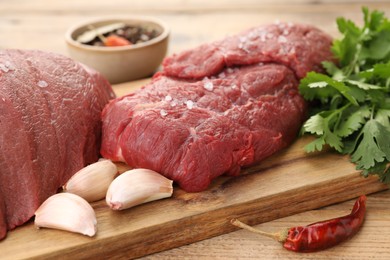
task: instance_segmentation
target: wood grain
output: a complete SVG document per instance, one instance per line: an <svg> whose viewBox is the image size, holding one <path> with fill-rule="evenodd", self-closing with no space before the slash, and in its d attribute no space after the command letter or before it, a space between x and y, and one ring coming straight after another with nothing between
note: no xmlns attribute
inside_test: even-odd
<svg viewBox="0 0 390 260"><path fill-rule="evenodd" d="M169 249L164 252L146 257L152 259L211 259L240 259L244 258L261 259L360 259L375 258L390 259L390 247L388 240L390 233L390 191L369 195L367 220L361 232L351 240L333 249L311 255L296 255L281 249L279 244L241 230L237 232L229 223L230 218L237 217L252 225L262 223L260 227L267 230L276 230L282 227L304 224L344 214L350 210L353 200L321 209L321 207L354 198L363 193L369 193L388 189L374 178L363 179L346 157L331 153L304 154L303 147L310 139L302 138L288 148L256 166L245 170L243 176L233 179L219 177L206 192L189 194L176 188L172 198L147 204L121 212L110 211L103 201L93 204L98 220L98 235L92 238L57 230L35 229L32 222L9 233L7 238L0 243L0 259L81 259L102 258L125 259L142 256ZM67 54L64 38L65 31L72 25L82 20L104 16L116 16L138 14L155 16L166 21L171 28L170 54L241 31L250 27L279 20L314 24L334 36L338 35L335 23L336 17L344 16L358 23L362 20L361 5L383 10L386 14L390 15L390 3L385 0L359 1L353 0L241 0L211 1L207 0L167 1L143 0L91 1L67 0L16 0L0 2L0 48L39 49ZM146 83L148 79L141 81L114 86L117 93L123 95Z"/></svg>
<svg viewBox="0 0 390 260"><path fill-rule="evenodd" d="M90 238L62 231L44 229L38 230L30 223L15 230L0 244L1 255L10 258L43 258L74 257L78 259L98 257L102 254L111 258L133 258L184 245L233 231L235 228L228 223L231 218L236 217L252 225L269 221L353 198L361 194L367 194L388 188L379 183L376 178L362 178L346 157L328 152L308 155L303 151L303 147L311 138L300 138L293 145L268 159L263 163L245 170L244 175L234 178L221 177L217 179L207 191L198 193L186 193L176 187L172 198L154 202L120 212L111 211L102 200L93 204L98 220L98 232L96 237ZM22 245L26 250L16 250Z"/></svg>
<svg viewBox="0 0 390 260"><path fill-rule="evenodd" d="M302 260L321 259L327 260L332 259L354 260L369 259L390 259L390 246L388 240L390 236L390 191L386 191L372 194L368 197L367 204L367 212L365 221L359 232L352 238L337 246L324 251L308 254L303 254L291 252L283 249L281 245L273 240L268 238L262 237L244 230L241 230L177 248L142 258L150 260L178 259L183 256L187 259L278 259ZM287 227L310 224L318 221L332 218L348 214L353 206L354 199L346 202L337 204L327 207L308 211L255 226L256 228L270 232L276 232Z"/></svg>

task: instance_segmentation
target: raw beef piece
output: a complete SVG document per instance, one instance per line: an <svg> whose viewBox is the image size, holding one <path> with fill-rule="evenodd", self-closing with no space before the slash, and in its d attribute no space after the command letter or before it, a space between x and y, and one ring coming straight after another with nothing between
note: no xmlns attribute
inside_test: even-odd
<svg viewBox="0 0 390 260"><path fill-rule="evenodd" d="M123 161L134 167L140 167L154 170L177 182L183 189L189 192L201 191L207 188L213 178L223 174L237 175L242 167L256 163L291 143L305 118L305 104L297 89L298 82L293 72L284 65L266 64L232 68L228 68L216 77L199 81L189 81L160 76L155 77L153 82L134 93L117 99L109 103L103 110L103 140L101 152L104 157L119 161Z"/></svg>
<svg viewBox="0 0 390 260"><path fill-rule="evenodd" d="M320 70L322 61L332 60L330 48L332 40L328 35L311 26L279 23L251 29L240 34L209 44L204 44L198 47L167 58L163 61L163 71L155 75L152 82L135 93L112 101L103 110L103 126L102 155L113 160L123 161L134 167L140 167L152 169L175 181L186 191L195 192L204 190L214 178L222 174L237 175L241 168L258 162L290 144L294 139L305 117L305 103L298 91L298 80L312 70Z"/></svg>
<svg viewBox="0 0 390 260"><path fill-rule="evenodd" d="M318 71L321 70L321 62L332 57L330 47L332 41L331 37L318 29L309 25L305 25L286 23L277 23L250 29L241 33L210 44L203 44L198 47L167 58L163 61L164 74L168 76L190 79L200 79L214 75L218 73L225 67L229 67L235 65L244 65L253 64L261 62L274 62L284 64L293 70L299 78L304 77L307 72L314 70Z"/></svg>
<svg viewBox="0 0 390 260"><path fill-rule="evenodd" d="M0 55L0 195L0 239L5 236L6 232L27 221L33 216L35 211L44 200L55 193L75 172L87 164L98 160L101 136L101 110L108 101L115 96L108 82L98 73L70 59L57 54L39 51L1 50Z"/></svg>

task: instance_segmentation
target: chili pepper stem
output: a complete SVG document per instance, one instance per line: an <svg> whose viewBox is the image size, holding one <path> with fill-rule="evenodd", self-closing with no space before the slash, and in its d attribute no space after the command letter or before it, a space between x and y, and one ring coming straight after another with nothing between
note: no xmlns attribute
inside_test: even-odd
<svg viewBox="0 0 390 260"><path fill-rule="evenodd" d="M286 241L288 232L288 229L285 230L281 232L275 233L271 233L256 229L248 225L247 225L240 221L236 219L232 219L231 222L232 225L236 226L249 231L252 232L268 237L269 237L277 241L282 243Z"/></svg>

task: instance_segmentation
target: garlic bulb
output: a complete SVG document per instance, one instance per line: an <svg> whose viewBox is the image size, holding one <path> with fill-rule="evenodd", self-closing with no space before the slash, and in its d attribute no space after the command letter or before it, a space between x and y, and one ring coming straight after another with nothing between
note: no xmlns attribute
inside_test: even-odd
<svg viewBox="0 0 390 260"><path fill-rule="evenodd" d="M58 229L78 233L92 237L97 233L97 222L94 210L88 202L82 198L74 194L68 193L59 193L50 197L39 207L35 213L35 225L39 228L41 227Z"/></svg>
<svg viewBox="0 0 390 260"><path fill-rule="evenodd" d="M134 169L125 172L118 176L111 184L108 189L106 197L106 201L110 208L114 210L120 210L129 208L147 202L172 196L173 190L172 184L173 182L165 177L154 171L146 169Z"/></svg>
<svg viewBox="0 0 390 260"><path fill-rule="evenodd" d="M114 179L118 171L116 165L110 160L105 159L89 165L83 168L72 176L68 181L63 187L64 191L75 194L80 196L89 202L97 201L104 198L106 194L108 188L110 184Z"/></svg>

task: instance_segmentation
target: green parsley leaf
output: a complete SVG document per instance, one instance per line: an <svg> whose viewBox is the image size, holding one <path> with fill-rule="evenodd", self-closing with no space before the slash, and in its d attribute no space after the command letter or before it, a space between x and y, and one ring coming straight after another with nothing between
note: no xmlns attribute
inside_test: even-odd
<svg viewBox="0 0 390 260"><path fill-rule="evenodd" d="M326 143L324 139L324 136L320 136L313 141L308 144L305 148L306 152L310 152L321 151Z"/></svg>
<svg viewBox="0 0 390 260"><path fill-rule="evenodd" d="M327 143L341 153L343 144L342 144L340 136L336 134L331 130L336 121L337 117L340 113L337 111L324 111L309 118L303 126L305 132L309 132L313 134L319 135L321 136L320 141L318 141L313 144L314 146L308 148L309 151L316 150L322 150L323 142Z"/></svg>
<svg viewBox="0 0 390 260"><path fill-rule="evenodd" d="M357 166L362 169L368 169L375 166L376 162L384 162L385 159L390 160L390 132L381 124L375 119L370 119L372 120L367 121L363 128L361 133L362 139L356 148L351 157L351 161L357 163Z"/></svg>
<svg viewBox="0 0 390 260"><path fill-rule="evenodd" d="M326 102L330 98L338 92L341 94L353 104L358 105L357 101L351 93L351 88L347 86L344 82L335 80L326 75L318 73L313 72L309 72L306 78L302 79L300 85L300 90L302 95L309 100L313 100L315 98L320 98L321 100ZM321 89L317 91L309 91L314 88Z"/></svg>
<svg viewBox="0 0 390 260"><path fill-rule="evenodd" d="M366 83L353 80L347 80L345 81L360 88L364 90L377 89L381 89L382 87L380 86Z"/></svg>
<svg viewBox="0 0 390 260"><path fill-rule="evenodd" d="M370 13L369 9L367 7L363 7L362 10L364 16L364 20L365 26L374 31L378 29L381 25L383 22L384 17L384 13L377 10L374 10L374 11Z"/></svg>
<svg viewBox="0 0 390 260"><path fill-rule="evenodd" d="M370 115L370 111L368 107L366 106L362 106L364 107L353 107L348 110L344 113L337 130L337 135L341 136L342 137L347 137L349 136L356 131L358 131L366 121L366 120Z"/></svg>
<svg viewBox="0 0 390 260"><path fill-rule="evenodd" d="M376 114L375 119L385 127L388 129L390 129L390 120L389 122L390 116L390 109L379 109Z"/></svg>
<svg viewBox="0 0 390 260"><path fill-rule="evenodd" d="M375 36L368 47L362 49L362 59L366 59L379 60L386 59L390 52L390 32L388 31L383 31L379 33L375 35Z"/></svg>
<svg viewBox="0 0 390 260"><path fill-rule="evenodd" d="M323 61L322 64L325 69L329 75L332 75L332 78L335 80L341 80L345 78L345 76L342 70L337 67L333 62Z"/></svg>
<svg viewBox="0 0 390 260"><path fill-rule="evenodd" d="M364 25L359 27L353 21L342 18L338 18L336 22L341 35L339 39L334 40L331 49L334 55L338 60L337 64L329 61L324 61L322 64L326 73L310 72L300 82L299 91L306 100L313 101L310 110L311 117L302 125L301 134L308 133L316 136L316 139L305 147L307 152L320 151L326 146L332 147L337 151L344 154L349 154L357 169L361 170L363 177L372 174L377 174L380 180L390 184L390 67L390 22L381 11L371 11L366 7L362 8Z"/></svg>
<svg viewBox="0 0 390 260"><path fill-rule="evenodd" d="M387 64L378 64L374 65L372 72L373 72L373 75L377 77L382 79L386 79L390 78L390 63L385 63Z"/></svg>

